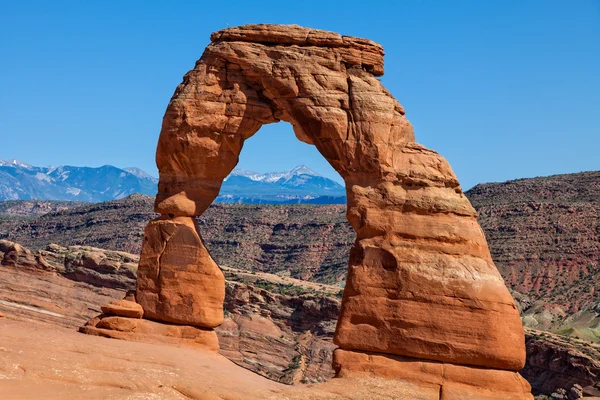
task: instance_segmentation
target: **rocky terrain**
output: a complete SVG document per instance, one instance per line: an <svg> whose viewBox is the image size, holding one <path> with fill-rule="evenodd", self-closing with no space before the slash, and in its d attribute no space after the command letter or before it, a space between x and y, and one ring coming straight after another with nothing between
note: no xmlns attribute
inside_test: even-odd
<svg viewBox="0 0 600 400"><path fill-rule="evenodd" d="M534 328L557 331L593 340L600 334L592 328L597 322L599 295L600 225L600 172L582 173L478 185L466 193L479 213L479 221L485 232L496 265L522 306L526 324ZM345 280L347 256L355 235L345 219L345 205L316 206L306 205L269 206L263 205L228 205L214 204L199 219L206 245L218 263L244 269L282 274L325 283L342 285ZM33 249L43 248L49 243L93 246L136 253L140 253L142 233L145 223L156 215L152 210L153 197L135 195L118 201L89 205L65 202L0 202L0 238L14 240Z"/></svg>
<svg viewBox="0 0 600 400"><path fill-rule="evenodd" d="M303 281L265 273L244 271L222 266L226 279L225 322L217 330L221 354L240 366L278 382L290 384L323 382L331 378L334 372L331 366L333 346L331 341L340 309L340 293L338 287ZM15 243L0 240L0 312L11 320L29 323L40 323L75 330L91 318L102 313L101 306L113 300L124 298L127 290L135 287L136 255L88 247L48 245L46 250L33 252ZM596 393L594 387L600 375L600 346L539 331L529 330L527 334L528 362L522 373L531 383L535 393L550 394L560 388L570 389L578 384L587 395ZM7 366L0 363L0 374L15 374Z"/></svg>
<svg viewBox="0 0 600 400"><path fill-rule="evenodd" d="M225 322L217 329L222 354L241 366L277 381L285 383L318 382L332 377L331 356L334 347L331 340L339 311L341 294L338 287L278 277L268 274L247 272L223 266L226 278ZM38 252L33 252L15 243L0 240L0 312L19 320L44 322L72 329L76 329L92 318L102 313L101 306L115 299L122 299L128 290L134 289L139 256L84 246L61 247L53 244Z"/></svg>
<svg viewBox="0 0 600 400"><path fill-rule="evenodd" d="M27 247L36 250L44 248L48 243L57 243L65 246L76 245L82 245L129 252L140 254L144 225L156 215L152 210L153 198L136 194L120 200L94 204L89 204L71 209L58 211L35 217L11 217L4 213L0 219L0 239L7 239L21 243ZM6 202L14 206L15 202Z"/></svg>
<svg viewBox="0 0 600 400"><path fill-rule="evenodd" d="M478 185L466 193L479 213L479 221L486 233L492 255L507 284L518 293L515 297L521 302L525 325L595 341L600 340L600 288L597 284L600 280L600 171L580 173Z"/></svg>
<svg viewBox="0 0 600 400"><path fill-rule="evenodd" d="M232 205L214 204L198 220L205 242L212 255L219 264L248 270L282 274L297 278L342 286L346 275L348 252L354 240L354 234L345 217L345 206L341 205ZM14 218L0 212L0 238L16 241L36 250L43 248L49 243L58 243L62 245L86 245L140 254L144 225L157 215L152 211L154 199L148 196L134 195L124 199L103 203L86 205L74 209L51 213L33 218Z"/></svg>
<svg viewBox="0 0 600 400"><path fill-rule="evenodd" d="M577 398L583 394L587 396L600 396L600 345L580 340L531 329L526 329L526 342L528 358L527 363L522 373L530 382L535 393L550 395L563 389L567 392L569 398Z"/></svg>
<svg viewBox="0 0 600 400"><path fill-rule="evenodd" d="M594 341L599 341L598 261L600 257L600 188L600 174L592 172L521 180L504 183L479 185L466 193L480 213L479 220L486 234L494 260L521 307L524 323L530 327ZM314 206L308 205L269 206L263 205L230 205L214 204L199 220L207 247L218 263L252 271L266 272L341 286L345 280L347 256L355 235L345 219L345 205ZM33 249L42 249L49 243L92 246L136 253L140 252L144 224L157 215L152 212L153 197L135 195L117 201L95 204L28 201L0 202L0 238L14 240Z"/></svg>

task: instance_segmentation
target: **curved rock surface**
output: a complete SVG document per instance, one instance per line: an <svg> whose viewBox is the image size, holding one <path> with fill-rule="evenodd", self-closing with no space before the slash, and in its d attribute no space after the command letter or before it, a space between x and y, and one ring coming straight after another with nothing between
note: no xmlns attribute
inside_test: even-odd
<svg viewBox="0 0 600 400"><path fill-rule="evenodd" d="M148 225L140 264L137 297L147 316L158 320L211 327L219 324L221 278L211 278L211 288L194 281L214 264L199 237L163 255L163 249L170 245L167 227L202 214L217 196L223 180L236 165L245 140L257 132L263 124L290 121L299 140L313 144L345 180L348 200L347 218L358 235L350 254L348 278L334 340L347 356L339 359L338 370L351 369L361 353L410 357L428 363L433 361L459 367L465 365L499 370L498 374L518 371L525 363L524 333L517 309L494 264L475 213L445 158L414 142L413 128L404 115L404 109L376 78L383 73L383 49L375 42L297 26L249 25L215 32L202 57L177 88L164 117L156 157L161 179L154 209L163 216ZM460 372L454 381L436 381L442 390L460 382ZM515 398L530 398L526 382ZM498 388L489 381L488 389L492 395ZM385 364L401 362L392 357Z"/></svg>
<svg viewBox="0 0 600 400"><path fill-rule="evenodd" d="M103 313L108 315L125 317L132 318L142 318L143 314L143 308L139 304L134 301L126 300L117 300L101 307Z"/></svg>
<svg viewBox="0 0 600 400"><path fill-rule="evenodd" d="M156 219L150 222L145 231L144 244L139 263L138 272L136 301L143 307L145 315L149 318L173 323L186 324L208 328L218 327L223 321L223 304L225 296L224 276L205 248L197 230L197 223L193 218L179 217L171 219Z"/></svg>

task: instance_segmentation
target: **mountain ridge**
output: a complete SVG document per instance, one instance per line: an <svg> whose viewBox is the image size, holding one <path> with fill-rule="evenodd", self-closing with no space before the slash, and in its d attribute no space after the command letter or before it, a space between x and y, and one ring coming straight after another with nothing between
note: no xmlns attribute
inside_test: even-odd
<svg viewBox="0 0 600 400"><path fill-rule="evenodd" d="M90 202L95 203L120 199L136 193L152 196L156 194L158 179L137 167L120 168L109 165L98 167L81 167L65 165L61 166L39 167L14 159L0 161L0 200L30 200ZM288 171L264 173L236 169L225 179L216 202L229 203L270 204L345 204L345 187L330 179L320 175L303 164Z"/></svg>
<svg viewBox="0 0 600 400"><path fill-rule="evenodd" d="M79 167L75 166L39 167L28 164L15 159L9 160L0 160L0 200L54 200L92 202L100 202L123 198L135 193L151 195L156 194L156 182L146 178L142 178L122 169L108 165L97 167Z"/></svg>

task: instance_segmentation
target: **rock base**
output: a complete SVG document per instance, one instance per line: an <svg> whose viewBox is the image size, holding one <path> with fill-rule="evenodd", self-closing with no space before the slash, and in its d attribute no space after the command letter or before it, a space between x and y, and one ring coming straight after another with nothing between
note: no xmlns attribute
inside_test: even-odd
<svg viewBox="0 0 600 400"><path fill-rule="evenodd" d="M219 350L219 344L216 332L212 329L206 329L184 325L175 325L152 321L145 319L116 316L112 316L103 314L87 322L85 326L79 328L80 332L92 335L124 340L151 343L163 343L177 346L198 348L215 352Z"/></svg>
<svg viewBox="0 0 600 400"><path fill-rule="evenodd" d="M385 378L406 380L419 386L430 386L439 389L439 400L463 400L467 399L490 400L534 400L530 392L531 388L527 381L516 372L503 370L488 369L396 356L374 353L336 349L333 356L333 365L336 372L336 377L376 376Z"/></svg>

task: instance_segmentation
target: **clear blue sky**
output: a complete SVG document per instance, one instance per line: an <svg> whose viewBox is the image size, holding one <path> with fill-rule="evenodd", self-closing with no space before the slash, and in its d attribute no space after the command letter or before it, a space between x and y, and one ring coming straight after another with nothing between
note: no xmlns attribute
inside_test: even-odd
<svg viewBox="0 0 600 400"><path fill-rule="evenodd" d="M371 5L364 1L226 1L16 1L0 0L0 159L15 158L37 165L137 166L155 175L154 153L164 111L176 86L202 53L213 30L249 23L293 23L372 39L382 44L386 51L384 84L406 109L420 143L439 151L449 160L465 189L481 182L600 169L600 0L377 1ZM289 169L303 163L328 176L336 175L315 149L296 140L288 124L267 125L246 143L239 166L261 172Z"/></svg>

